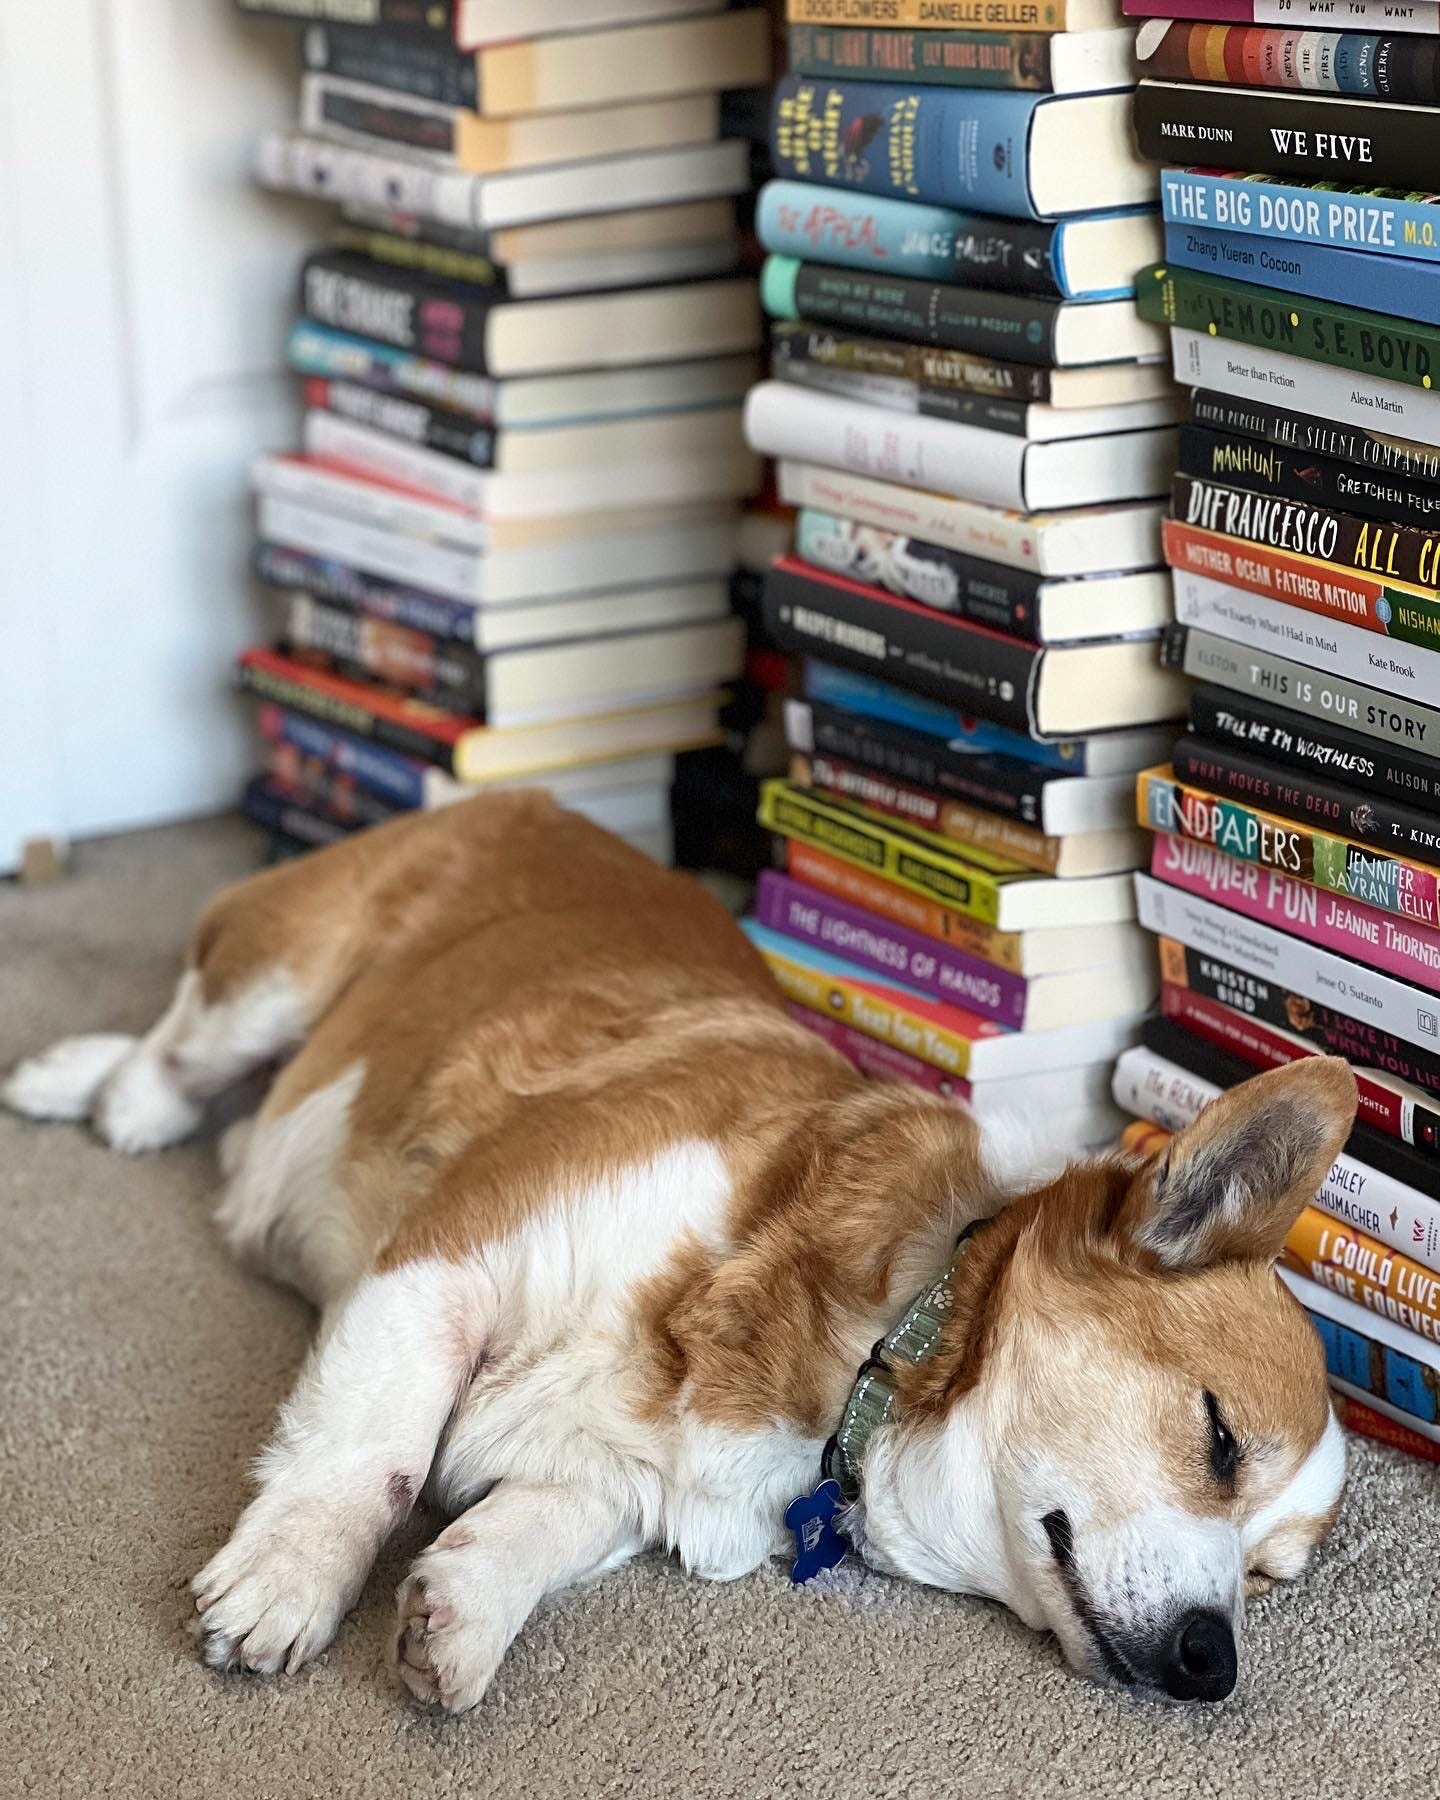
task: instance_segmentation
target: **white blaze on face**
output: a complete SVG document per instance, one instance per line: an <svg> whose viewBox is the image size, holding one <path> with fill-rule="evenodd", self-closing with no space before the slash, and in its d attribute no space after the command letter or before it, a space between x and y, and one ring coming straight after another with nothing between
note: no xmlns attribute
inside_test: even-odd
<svg viewBox="0 0 1440 1800"><path fill-rule="evenodd" d="M1247 1521L1242 1531L1248 1569L1278 1580L1292 1579L1302 1572L1338 1501L1345 1473L1344 1433L1332 1411L1320 1439L1282 1490Z"/></svg>

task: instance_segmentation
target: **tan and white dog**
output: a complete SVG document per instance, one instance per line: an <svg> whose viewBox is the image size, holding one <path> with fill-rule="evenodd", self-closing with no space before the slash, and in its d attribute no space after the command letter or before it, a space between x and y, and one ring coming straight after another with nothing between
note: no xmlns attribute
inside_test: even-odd
<svg viewBox="0 0 1440 1800"><path fill-rule="evenodd" d="M1191 1699L1230 1693L1245 1596L1299 1572L1336 1513L1344 1460L1316 1337L1271 1268L1283 1236L1350 1130L1356 1089L1344 1062L1314 1057L1248 1083L1211 1107L1160 1159L1091 1158L1026 1191L994 1160L970 1116L915 1090L865 1081L787 1015L763 963L704 891L531 792L409 817L224 891L204 914L172 1007L146 1038L74 1037L15 1070L3 1095L33 1118L89 1119L117 1150L155 1150L192 1132L208 1099L262 1067L279 1066L261 1110L223 1138L219 1227L235 1250L320 1306L320 1338L258 1466L258 1493L193 1587L207 1659L216 1666L292 1672L328 1644L386 1539L426 1488L454 1516L400 1588L394 1665L411 1693L457 1712L475 1705L537 1602L657 1546L707 1578L735 1579L783 1550L786 1502L811 1488L862 1359L949 1262L958 1230L975 1221L931 1354L895 1368L893 1407L867 1444L845 1530L876 1569L1005 1603L1091 1676Z"/></svg>

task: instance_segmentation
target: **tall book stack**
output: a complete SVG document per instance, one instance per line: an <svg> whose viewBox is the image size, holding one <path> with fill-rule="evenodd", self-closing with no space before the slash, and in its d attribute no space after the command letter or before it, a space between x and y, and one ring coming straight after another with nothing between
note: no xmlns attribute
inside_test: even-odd
<svg viewBox="0 0 1440 1800"><path fill-rule="evenodd" d="M1130 137L1133 36L1105 0L987 6L985 33L937 27L920 0L790 0L790 71L773 100L771 152L776 175L758 200L763 302L776 327L772 375L746 402L750 445L778 459L779 498L799 508L792 546L766 576L763 620L776 646L803 658L802 695L788 704L789 778L766 784L760 809L782 865L761 876L752 933L804 1021L868 1069L968 1099L978 1112L1024 1112L1066 1147L1102 1139L1120 1123L1107 1098L1112 1057L1133 1039L1158 986L1152 948L1135 922L1131 873L1144 852L1133 818L1134 773L1172 741L1186 684L1160 667L1158 636L1170 613L1158 529L1174 465L1176 400L1164 361L1165 333L1136 314L1133 271L1160 243L1153 172L1135 157Z"/></svg>
<svg viewBox="0 0 1440 1800"><path fill-rule="evenodd" d="M1357 1429L1440 1459L1440 553L1440 203L1426 193L1440 168L1437 8L1347 0L1341 33L1329 1L1125 0L1127 11L1154 15L1139 30L1138 141L1157 160L1222 164L1162 169L1165 259L1138 277L1141 313L1171 326L1176 377L1194 389L1164 538L1176 600L1166 659L1201 682L1171 764L1141 774L1140 818L1156 832L1150 874L1139 878L1141 920L1161 936L1162 1012L1117 1069L1116 1099L1154 1125L1174 1128L1219 1090L1259 1069L1323 1051L1349 1058L1360 1086L1360 1124L1288 1243L1282 1272L1319 1327L1345 1415Z"/></svg>
<svg viewBox="0 0 1440 1800"><path fill-rule="evenodd" d="M246 810L286 839L320 843L409 807L442 804L483 786L532 781L665 860L672 849L669 794L675 752L715 740L724 684L741 672L744 626L729 613L741 499L757 485L758 462L742 441L740 403L757 372L760 320L753 280L740 275L735 198L750 185L749 144L723 129L721 101L769 81L771 28L763 9L724 11L723 0L551 0L521 20L508 0L237 0L244 12L302 22L300 128L261 143L257 168L268 186L338 202L333 235L305 264L288 360L304 384L303 448L259 461L257 570L280 600L280 641L242 658L242 683L261 697L267 767L247 791Z"/></svg>

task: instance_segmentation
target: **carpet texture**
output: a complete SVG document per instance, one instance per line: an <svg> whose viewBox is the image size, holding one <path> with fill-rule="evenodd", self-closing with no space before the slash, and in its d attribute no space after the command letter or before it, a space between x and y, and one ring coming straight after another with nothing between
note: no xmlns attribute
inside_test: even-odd
<svg viewBox="0 0 1440 1800"><path fill-rule="evenodd" d="M1440 1794L1440 1491L1435 1470L1358 1443L1342 1523L1310 1578L1253 1607L1238 1693L1222 1707L1189 1711L1139 1703L1072 1678L1053 1648L998 1610L846 1570L821 1591L793 1592L779 1566L729 1586L707 1585L652 1557L533 1618L480 1710L457 1722L414 1710L390 1685L383 1665L394 1585L433 1524L419 1519L387 1555L331 1650L295 1679L220 1677L200 1665L186 1630L188 1579L224 1540L245 1494L245 1470L305 1350L309 1318L300 1302L233 1267L206 1226L214 1163L204 1144L134 1161L105 1152L79 1128L35 1127L0 1117L0 1791L3 1795L370 1799L478 1795L574 1800L590 1796L984 1796L1226 1796L1226 1800ZM257 841L247 827L221 820L83 846L65 885L30 892L0 886L0 1066L71 1031L146 1028L166 1001L189 919L212 886L254 865Z"/></svg>

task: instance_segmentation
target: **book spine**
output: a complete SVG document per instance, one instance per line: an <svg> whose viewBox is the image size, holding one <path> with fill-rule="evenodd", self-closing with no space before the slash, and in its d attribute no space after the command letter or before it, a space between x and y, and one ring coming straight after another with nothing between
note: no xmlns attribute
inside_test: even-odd
<svg viewBox="0 0 1440 1800"><path fill-rule="evenodd" d="M263 829L312 847L322 847L340 841L362 827L360 822L344 823L329 819L297 802L295 797L266 777L256 777L248 783L242 796L241 809L244 816Z"/></svg>
<svg viewBox="0 0 1440 1800"><path fill-rule="evenodd" d="M1336 17L1332 0L1123 0L1122 11L1127 17L1157 17L1296 28L1333 28ZM1440 7L1427 0L1398 7L1393 0L1346 0L1345 23L1351 31L1397 29L1397 14L1403 11L1405 28L1416 33L1440 31Z"/></svg>
<svg viewBox="0 0 1440 1800"><path fill-rule="evenodd" d="M963 625L913 604L837 577L821 576L800 565L780 563L767 574L763 604L766 630L778 648L802 655L817 656L865 673L903 682L947 704L971 710L1020 731L1034 731L1034 692L1044 651L973 626Z"/></svg>
<svg viewBox="0 0 1440 1800"><path fill-rule="evenodd" d="M1017 975L1023 972L1023 941L1020 934L997 931L831 854L794 839L783 840L785 871L807 887L818 889L902 927L938 941L982 962Z"/></svg>
<svg viewBox="0 0 1440 1800"><path fill-rule="evenodd" d="M380 745L335 729L322 721L268 702L261 707L258 724L262 736L275 748L284 748L305 759L306 765L315 765L362 786L397 810L423 809L427 800L426 771L425 766Z"/></svg>
<svg viewBox="0 0 1440 1800"><path fill-rule="evenodd" d="M778 470L779 495L784 505L808 506L882 528L903 529L919 538L1022 569L1035 569L1040 563L1043 526L1020 513L946 497L928 495L888 482L880 483L839 470L784 459Z"/></svg>
<svg viewBox="0 0 1440 1800"><path fill-rule="evenodd" d="M1349 680L1378 683L1396 696L1436 694L1435 652L1386 639L1366 629L1330 619L1323 625L1312 625L1306 609L1239 591L1209 578L1177 571L1173 579L1175 616L1179 623L1258 650L1276 650L1304 666Z"/></svg>
<svg viewBox="0 0 1440 1800"><path fill-rule="evenodd" d="M1170 833L1210 846L1241 861L1276 870L1330 894L1352 898L1385 913L1433 928L1440 924L1440 870L1307 826L1297 825L1245 804L1168 777L1168 771L1148 770L1137 779L1140 822L1151 830Z"/></svg>
<svg viewBox="0 0 1440 1800"><path fill-rule="evenodd" d="M1400 439L1440 446L1440 410L1433 405L1434 394L1389 378L1361 375L1289 354L1239 345L1221 336L1175 327L1171 331L1172 365L1176 381L1186 386L1211 389L1246 400L1280 397L1300 410L1316 416L1328 414L1338 425L1372 429L1379 420Z"/></svg>
<svg viewBox="0 0 1440 1800"><path fill-rule="evenodd" d="M401 814L399 809L354 779L308 759L302 763L290 745L278 744L271 748L265 767L265 774L271 784L288 792L295 803L321 814L335 823L359 828L388 822Z"/></svg>
<svg viewBox="0 0 1440 1800"><path fill-rule="evenodd" d="M1349 1227L1315 1206L1304 1209L1286 1239L1282 1260L1291 1270L1432 1342L1440 1341L1440 1277L1422 1264L1372 1236Z"/></svg>
<svg viewBox="0 0 1440 1800"><path fill-rule="evenodd" d="M790 758L790 781L797 787L834 795L955 841L961 851L981 851L1047 874L1054 874L1060 859L1061 842L1003 819L999 819L876 771L821 753L802 753Z"/></svg>
<svg viewBox="0 0 1440 1800"><path fill-rule="evenodd" d="M406 93L437 104L478 110L480 101L477 58L458 53L438 33L435 41L410 39L401 34L378 38L362 26L314 26L302 35L302 56L307 70Z"/></svg>
<svg viewBox="0 0 1440 1800"><path fill-rule="evenodd" d="M820 81L792 74L776 84L769 148L778 175L893 197L1019 218L1036 217L1029 189L1028 149L1030 116L1043 97L1021 93L946 89L932 86ZM998 12L1006 10L1006 0L994 0Z"/></svg>
<svg viewBox="0 0 1440 1800"><path fill-rule="evenodd" d="M1286 817L1333 827L1338 834L1432 867L1440 866L1440 819L1385 799L1366 795L1308 772L1297 776L1266 761L1188 735L1176 744L1172 760L1178 780L1243 802L1251 801Z"/></svg>
<svg viewBox="0 0 1440 1800"><path fill-rule="evenodd" d="M790 260L846 265L870 274L958 284L972 283L988 288L1055 298L1060 296L1051 249L1059 227L1022 221L1007 221L904 201L850 194L807 183L772 181L760 192L755 230L765 250Z"/></svg>
<svg viewBox="0 0 1440 1800"><path fill-rule="evenodd" d="M1038 33L983 30L872 30L838 24L810 25L793 25L788 32L789 71L810 77L867 80L914 80L934 85L1005 88L1043 91L1053 88L1049 39Z"/></svg>
<svg viewBox="0 0 1440 1800"><path fill-rule="evenodd" d="M1440 1385L1434 1368L1379 1343L1356 1330L1335 1323L1313 1307L1306 1306L1307 1315L1324 1344L1328 1374L1391 1403L1396 1409L1433 1428L1436 1423L1436 1400Z"/></svg>
<svg viewBox="0 0 1440 1800"><path fill-rule="evenodd" d="M494 468L499 436L493 429L478 425L461 415L443 413L426 403L383 392L349 381L311 377L303 384L306 405L397 438L410 445L442 453L482 469Z"/></svg>
<svg viewBox="0 0 1440 1800"><path fill-rule="evenodd" d="M1399 1256L1429 1257L1440 1270L1440 1203L1402 1180L1363 1161L1353 1144L1335 1159L1306 1212L1337 1220L1354 1232L1364 1231ZM1156 1035L1165 1030L1187 1057L1183 1063L1146 1043L1121 1053L1111 1088L1118 1107L1177 1132L1191 1123L1230 1084L1211 1079L1203 1070L1207 1056L1222 1054L1162 1023L1146 1028ZM1388 1153L1405 1159L1407 1153L1389 1146Z"/></svg>
<svg viewBox="0 0 1440 1800"><path fill-rule="evenodd" d="M946 420L1018 437L1028 437L1031 421L1028 407L1022 403L996 399L981 393L957 392L918 386L912 382L836 369L801 360L772 358L772 378L899 413Z"/></svg>
<svg viewBox="0 0 1440 1800"><path fill-rule="evenodd" d="M1217 431L1194 423L1180 427L1178 468L1187 476L1287 498L1306 504L1418 529L1440 528L1440 486L1423 486L1412 478L1393 477L1260 441L1247 435ZM1436 306L1440 309L1440 283L1437 279Z"/></svg>
<svg viewBox="0 0 1440 1800"><path fill-rule="evenodd" d="M1343 783L1432 814L1440 814L1440 761L1383 742L1354 735L1326 721L1311 722L1265 704L1249 701L1224 690L1204 687L1191 690L1191 730L1202 739L1256 750L1269 763L1277 763L1306 774L1338 777Z"/></svg>
<svg viewBox="0 0 1440 1800"><path fill-rule="evenodd" d="M352 382L381 392L412 397L483 423L493 423L499 391L496 383L424 358L410 356L380 344L302 320L293 327L287 346L287 362L300 374L328 378L350 378Z"/></svg>
<svg viewBox="0 0 1440 1800"><path fill-rule="evenodd" d="M478 653L453 641L359 613L300 592L292 596L287 615L287 636L292 643L362 669L367 676L454 711L483 714L485 703L485 663Z"/></svg>
<svg viewBox="0 0 1440 1800"><path fill-rule="evenodd" d="M1235 538L1229 538L1170 519L1163 523L1162 534L1167 560L1178 575L1195 575L1330 620L1340 625L1428 649L1440 648L1440 601L1430 595L1385 583L1326 562L1294 556Z"/></svg>
<svg viewBox="0 0 1440 1800"><path fill-rule="evenodd" d="M1299 1042L1282 1031L1271 1029L1251 1015L1238 1012L1192 989L1166 982L1161 989L1161 1014L1175 1025L1259 1069L1276 1068L1319 1052L1313 1044ZM1364 1067L1352 1065L1359 1096L1358 1121L1431 1157L1440 1159L1440 1110L1413 1100L1369 1075ZM1167 953L1188 954L1171 940L1162 941L1162 963ZM1243 988L1247 978L1236 976Z"/></svg>
<svg viewBox="0 0 1440 1800"><path fill-rule="evenodd" d="M508 292L505 273L488 255L467 245L437 241L444 227L429 225L436 238L419 238L398 230L391 231L342 218L329 235L330 248L413 270L423 276L445 280L461 281ZM477 244L486 243L484 235L455 233L455 237L467 237Z"/></svg>
<svg viewBox="0 0 1440 1800"><path fill-rule="evenodd" d="M813 969L802 960L792 959L770 942L756 945L786 998L880 1041L907 1051L954 1080L963 1080L969 1070L971 1041L908 1010L900 995L883 996L871 982Z"/></svg>
<svg viewBox="0 0 1440 1800"><path fill-rule="evenodd" d="M830 803L818 802L783 782L769 781L762 786L758 823L788 838L805 843L887 878L992 927L998 916L998 888L981 871L901 837L882 825Z"/></svg>
<svg viewBox="0 0 1440 1800"><path fill-rule="evenodd" d="M1440 354L1440 328L1402 321L1349 306L1188 270L1176 272L1168 264L1156 264L1137 276L1136 305L1141 317L1160 324L1208 334L1427 390L1432 387Z"/></svg>
<svg viewBox="0 0 1440 1800"><path fill-rule="evenodd" d="M1287 184L1259 174L1240 178L1194 169L1169 169L1161 175L1162 214L1166 222L1260 235L1270 239L1316 243L1383 256L1431 260L1440 257L1440 222L1428 195L1381 188L1328 188Z"/></svg>
<svg viewBox="0 0 1440 1800"><path fill-rule="evenodd" d="M963 352L840 334L799 323L777 323L772 338L772 355L778 363L813 364L821 368L909 382L934 399L942 394L971 395L1019 403L1048 402L1051 392L1051 370L1017 362L971 355Z"/></svg>
<svg viewBox="0 0 1440 1800"><path fill-rule="evenodd" d="M1165 258L1168 267L1218 275L1241 282L1285 289L1315 299L1361 308L1375 298L1374 279L1363 258L1352 251L1305 243L1271 243L1264 239L1173 224L1165 230ZM1440 265L1392 257L1385 265L1387 307L1394 318L1423 322L1434 319L1440 307Z"/></svg>
<svg viewBox="0 0 1440 1800"><path fill-rule="evenodd" d="M1000 293L797 261L789 256L769 256L761 273L761 300L766 313L778 319L868 329L881 336L1021 362L1053 365L1058 302L1015 293Z"/></svg>
<svg viewBox="0 0 1440 1800"><path fill-rule="evenodd" d="M906 930L769 870L760 876L756 897L756 916L760 923L790 937L814 944L859 965L918 988L936 998L1018 1029L1024 1026L1027 981L940 946L934 940Z"/></svg>
<svg viewBox="0 0 1440 1800"><path fill-rule="evenodd" d="M1343 1391L1333 1391L1331 1400L1342 1426L1352 1433L1430 1462L1440 1462L1440 1428L1425 1427L1417 1420L1405 1423L1397 1408L1393 1417L1389 1408L1377 1396L1371 1405Z"/></svg>
<svg viewBox="0 0 1440 1800"><path fill-rule="evenodd" d="M341 561L297 551L275 543L261 542L256 549L255 566L258 578L280 589L302 590L319 598L352 608L366 616L437 637L453 639L474 647L477 635L477 608L368 574Z"/></svg>
<svg viewBox="0 0 1440 1800"><path fill-rule="evenodd" d="M256 156L256 176L265 186L318 198L397 210L461 230L480 227L482 190L475 177L436 166L423 159L385 153L373 153L355 145L295 134L270 133L261 139Z"/></svg>
<svg viewBox="0 0 1440 1800"><path fill-rule="evenodd" d="M969 1098L972 1084L948 1076L939 1069L892 1045L867 1036L846 1024L792 1000L786 1004L790 1016L816 1036L821 1037L863 1073L875 1079L901 1081L958 1102Z"/></svg>
<svg viewBox="0 0 1440 1800"><path fill-rule="evenodd" d="M1290 15L1291 30L1237 24L1216 29L1207 22L1177 19L1139 58L1141 74L1158 80L1290 89L1424 103L1440 100L1440 45L1432 38L1364 32L1346 10L1346 31L1308 30Z"/></svg>
<svg viewBox="0 0 1440 1800"><path fill-rule="evenodd" d="M392 89L353 85L325 75L307 74L301 84L301 128L323 137L331 135L360 140L367 148L389 149L393 147L450 163L458 157L461 143L461 115L456 108L433 105Z"/></svg>
<svg viewBox="0 0 1440 1800"><path fill-rule="evenodd" d="M1151 874L1169 885L1231 909L1249 919L1289 932L1310 944L1327 949L1435 993L1440 993L1440 932L1290 878L1281 873L1223 855L1211 847L1171 835L1157 835L1152 852Z"/></svg>
<svg viewBox="0 0 1440 1800"><path fill-rule="evenodd" d="M1421 444L1408 444L1376 429L1361 429L1295 412L1260 400L1240 399L1222 393L1198 390L1191 396L1191 419L1195 425L1285 448L1301 456L1318 457L1355 465L1376 474L1432 486L1440 486L1440 451Z"/></svg>
<svg viewBox="0 0 1440 1800"><path fill-rule="evenodd" d="M299 675L272 668L265 663L243 657L237 675L242 688L299 713L331 723L359 737L369 738L390 748L452 771L453 757L449 743L371 709L356 698L337 691L331 683L306 681Z"/></svg>
<svg viewBox="0 0 1440 1800"><path fill-rule="evenodd" d="M1142 80L1136 90L1134 119L1139 153L1162 163L1187 154L1213 155L1215 165L1297 177L1302 182L1360 182L1412 191L1424 189L1440 153L1440 113L1432 108L1262 90Z"/></svg>
<svg viewBox="0 0 1440 1800"><path fill-rule="evenodd" d="M940 797L949 797L1024 826L1041 828L1047 775L1043 769L1022 760L953 749L942 739L879 722L821 703L788 702L786 709L787 738L791 748L804 752L817 751L894 778Z"/></svg>
<svg viewBox="0 0 1440 1800"><path fill-rule="evenodd" d="M259 17L272 17L299 23L332 22L352 28L415 36L419 40L449 42L451 30L451 6L428 0L236 0L241 11Z"/></svg>
<svg viewBox="0 0 1440 1800"><path fill-rule="evenodd" d="M790 25L841 26L894 26L930 32L980 26L1030 32L1054 33L1066 30L1066 0L786 0L785 16Z"/></svg>
<svg viewBox="0 0 1440 1800"><path fill-rule="evenodd" d="M317 323L370 338L443 364L484 373L490 304L455 286L441 289L404 271L348 255L323 253L307 261L302 272L302 307L306 316Z"/></svg>
<svg viewBox="0 0 1440 1800"><path fill-rule="evenodd" d="M1038 639L1038 617L1041 577L1009 569L895 533L882 532L806 508L796 518L793 554L806 563L854 579L874 583L904 598L1035 643Z"/></svg>
<svg viewBox="0 0 1440 1800"><path fill-rule="evenodd" d="M481 584L483 562L475 552L426 541L423 536L409 534L384 519L372 523L330 512L326 509L262 495L257 511L257 521L261 537L317 559L332 560L366 572L367 578L381 577L465 604L475 597ZM415 619L411 621L422 629L435 629Z"/></svg>
<svg viewBox="0 0 1440 1800"><path fill-rule="evenodd" d="M481 470L448 454L419 447L386 432L355 423L339 414L311 409L305 413L301 438L307 457L339 465L372 481L395 483L424 497L475 516L484 516L496 485L489 470Z"/></svg>
<svg viewBox="0 0 1440 1800"><path fill-rule="evenodd" d="M1241 694L1261 697L1278 706L1323 721L1341 721L1352 730L1389 744L1398 738L1408 746L1427 751L1440 742L1440 713L1399 696L1379 693L1368 687L1177 622L1168 628L1162 642L1162 661L1202 682L1222 686Z"/></svg>
<svg viewBox="0 0 1440 1800"><path fill-rule="evenodd" d="M1323 1053L1343 1056L1356 1067L1372 1068L1428 1095L1440 1110L1440 1032L1430 1034L1428 1043L1408 1041L1374 1020L1352 1011L1341 1011L1324 1000L1302 993L1285 981L1227 959L1227 955L1166 939L1160 945L1161 974L1167 987L1201 1001L1217 1003L1233 1014L1300 1037ZM1242 934L1237 920L1234 935Z"/></svg>

